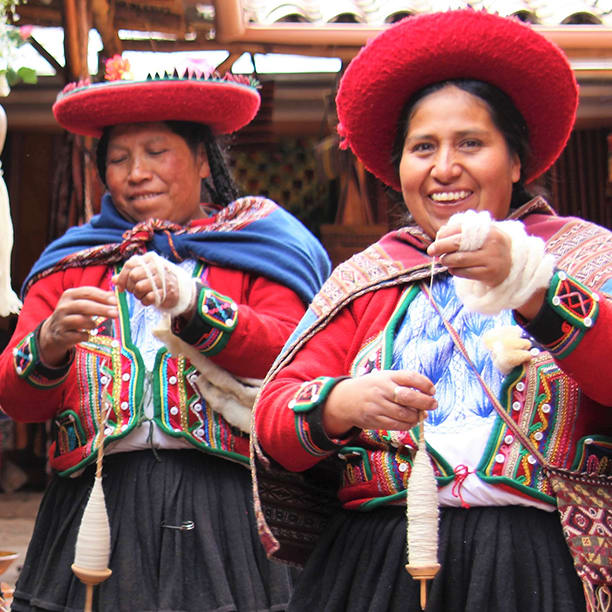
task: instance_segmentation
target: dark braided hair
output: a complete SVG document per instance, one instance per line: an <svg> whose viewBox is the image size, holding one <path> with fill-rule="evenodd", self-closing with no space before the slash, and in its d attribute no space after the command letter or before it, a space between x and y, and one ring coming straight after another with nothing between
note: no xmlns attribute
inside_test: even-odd
<svg viewBox="0 0 612 612"><path fill-rule="evenodd" d="M204 144L211 173L212 183L208 178L203 181L204 187L213 203L224 206L235 200L239 195L238 190L232 178L227 165L224 153L216 139L207 125L194 122L178 121L164 121L163 123L174 133L183 138L195 156L201 143ZM96 157L97 169L102 180L106 185L106 161L110 132L113 126L104 128L102 135L97 144Z"/></svg>
<svg viewBox="0 0 612 612"><path fill-rule="evenodd" d="M534 197L526 188L524 182L524 171L530 155L529 137L527 125L523 117L507 94L489 83L472 79L452 79L429 85L415 93L405 105L400 116L396 138L392 150L392 164L398 173L404 145L411 116L417 103L427 96L447 86L452 85L477 97L485 102L490 112L494 124L501 132L511 153L517 155L521 164L521 175L519 181L513 184L511 203L511 208L516 208Z"/></svg>

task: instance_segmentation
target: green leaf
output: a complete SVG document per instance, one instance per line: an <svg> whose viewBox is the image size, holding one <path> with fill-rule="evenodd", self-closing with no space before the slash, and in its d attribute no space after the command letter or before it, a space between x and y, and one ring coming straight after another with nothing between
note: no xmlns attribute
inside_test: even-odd
<svg viewBox="0 0 612 612"><path fill-rule="evenodd" d="M35 70L31 68L27 67L22 67L17 71L18 76L24 83L29 84L35 84L37 81L37 75Z"/></svg>
<svg viewBox="0 0 612 612"><path fill-rule="evenodd" d="M8 83L11 87L15 85L15 84L19 82L19 77L17 73L11 68L9 67L6 72L6 78Z"/></svg>

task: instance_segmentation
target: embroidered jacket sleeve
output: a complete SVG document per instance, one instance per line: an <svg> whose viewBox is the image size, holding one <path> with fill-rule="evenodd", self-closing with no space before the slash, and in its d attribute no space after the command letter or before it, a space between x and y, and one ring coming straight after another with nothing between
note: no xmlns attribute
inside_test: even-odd
<svg viewBox="0 0 612 612"><path fill-rule="evenodd" d="M347 441L330 439L326 434L321 423L322 408L329 393L335 384L351 373L351 364L362 345L384 327L399 296L399 289L393 288L364 295L345 308L325 327L304 344L291 361L272 376L263 389L256 407L255 422L258 439L264 451L290 471L303 471L345 445Z"/></svg>
<svg viewBox="0 0 612 612"><path fill-rule="evenodd" d="M41 361L38 351L38 331L41 323L52 313L61 294L68 288L82 285L109 286L105 277L110 277L110 271L104 265L86 268L73 268L69 270L52 274L38 281L32 286L25 299L14 334L0 357L0 407L15 420L27 422L41 422L53 417L66 398L76 391L76 382L70 374L70 367L74 351L69 355L65 364L56 368L49 368Z"/></svg>
<svg viewBox="0 0 612 612"><path fill-rule="evenodd" d="M603 405L612 406L612 378L609 371L609 357L612 340L612 233L604 228L580 219L555 217L548 224L546 218L536 216L540 221L533 224L534 233L543 237L547 244L547 250L555 256L558 267L551 281L542 307L534 319L528 322L515 313L517 320L555 359L562 370L576 381L585 395ZM547 231L548 226L553 228L552 232Z"/></svg>
<svg viewBox="0 0 612 612"><path fill-rule="evenodd" d="M184 340L193 345L217 364L237 376L263 378L304 313L305 306L299 297L292 290L262 277L256 277L237 270L220 268L210 266L205 284L199 284L196 313L190 321L175 325L174 331Z"/></svg>
<svg viewBox="0 0 612 612"><path fill-rule="evenodd" d="M515 314L518 321L532 337L538 341L555 359L563 371L579 383L582 390L587 396L603 405L612 406L612 377L608 371L609 356L612 343L612 303L605 293L597 292L583 284L562 270L558 270L553 277L543 305L534 319L527 321Z"/></svg>

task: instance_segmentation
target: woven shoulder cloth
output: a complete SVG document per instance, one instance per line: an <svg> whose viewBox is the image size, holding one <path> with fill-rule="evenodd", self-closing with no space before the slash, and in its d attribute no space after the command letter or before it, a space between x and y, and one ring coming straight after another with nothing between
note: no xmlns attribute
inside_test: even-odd
<svg viewBox="0 0 612 612"><path fill-rule="evenodd" d="M564 536L572 556L576 571L583 585L588 612L611 612L612 605L612 475L572 471L552 466L535 446L529 437L505 411L476 368L455 329L443 315L425 283L421 287L440 316L454 343L479 381L485 393L501 418L514 434L542 466L554 492Z"/></svg>

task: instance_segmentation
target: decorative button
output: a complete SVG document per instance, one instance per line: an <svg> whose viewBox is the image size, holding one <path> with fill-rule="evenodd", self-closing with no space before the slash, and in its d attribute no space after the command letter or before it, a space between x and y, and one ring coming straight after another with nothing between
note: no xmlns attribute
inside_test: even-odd
<svg viewBox="0 0 612 612"><path fill-rule="evenodd" d="M17 348L14 348L12 351L13 356L17 356L19 352Z"/></svg>
<svg viewBox="0 0 612 612"><path fill-rule="evenodd" d="M592 298L595 302L599 302L600 301L600 297L599 294L594 293L592 296Z"/></svg>
<svg viewBox="0 0 612 612"><path fill-rule="evenodd" d="M529 351L529 352L532 356L536 356L539 355L540 351L537 347L532 347Z"/></svg>
<svg viewBox="0 0 612 612"><path fill-rule="evenodd" d="M17 366L16 368L16 372L19 374L22 374L23 372L23 368L21 366Z"/></svg>
<svg viewBox="0 0 612 612"><path fill-rule="evenodd" d="M129 425L126 424L122 425L121 430L121 431L125 431L128 427L128 426Z"/></svg>
<svg viewBox="0 0 612 612"><path fill-rule="evenodd" d="M100 382L104 385L106 385L109 381L110 380L108 376L104 375L102 375L100 379Z"/></svg>
<svg viewBox="0 0 612 612"><path fill-rule="evenodd" d="M170 408L170 414L174 415L178 414L179 410L176 406L174 406Z"/></svg>
<svg viewBox="0 0 612 612"><path fill-rule="evenodd" d="M208 306L204 305L202 308L202 312L204 313L208 313L209 309Z"/></svg>
<svg viewBox="0 0 612 612"><path fill-rule="evenodd" d="M125 381L129 381L130 379L130 373L126 372L122 375L122 380Z"/></svg>
<svg viewBox="0 0 612 612"><path fill-rule="evenodd" d="M533 465L534 464L536 463L536 459L533 455L529 455L527 459L529 463Z"/></svg>
<svg viewBox="0 0 612 612"><path fill-rule="evenodd" d="M126 401L122 401L124 402L121 402L120 406L122 410L127 410L129 406L129 403Z"/></svg>
<svg viewBox="0 0 612 612"><path fill-rule="evenodd" d="M288 406L291 410L296 404L296 403L295 399L293 399L288 402Z"/></svg>
<svg viewBox="0 0 612 612"><path fill-rule="evenodd" d="M521 409L522 405L521 402L517 401L516 401L512 403L512 406L513 410L517 411Z"/></svg>
<svg viewBox="0 0 612 612"><path fill-rule="evenodd" d="M230 307L232 309L230 310L236 311L238 307L237 306L235 303L232 303Z"/></svg>
<svg viewBox="0 0 612 612"><path fill-rule="evenodd" d="M113 433L113 429L109 427L107 427L106 429L105 427L104 434L107 436L112 434Z"/></svg>
<svg viewBox="0 0 612 612"><path fill-rule="evenodd" d="M113 339L110 344L111 344L111 346L115 348L119 346L119 341L115 339Z"/></svg>
<svg viewBox="0 0 612 612"><path fill-rule="evenodd" d="M534 434L534 438L538 441L540 441L542 440L544 436L542 432L539 431Z"/></svg>
<svg viewBox="0 0 612 612"><path fill-rule="evenodd" d="M551 408L550 404L546 403L542 405L542 411L545 413L549 413L551 410Z"/></svg>
<svg viewBox="0 0 612 612"><path fill-rule="evenodd" d="M585 317L584 321L583 321L585 326L587 327L591 327L593 324L592 318L590 317Z"/></svg>
<svg viewBox="0 0 612 612"><path fill-rule="evenodd" d="M553 305L558 306L561 304L561 301L559 297L558 296L554 296L552 299L552 301Z"/></svg>
<svg viewBox="0 0 612 612"><path fill-rule="evenodd" d="M96 328L92 329L91 329L89 333L91 334L89 335L96 336L98 333L98 329L94 329Z"/></svg>
<svg viewBox="0 0 612 612"><path fill-rule="evenodd" d="M198 402L194 406L194 410L198 412L200 412L202 409L202 404Z"/></svg>
<svg viewBox="0 0 612 612"><path fill-rule="evenodd" d="M398 468L399 471L403 473L404 472L408 469L408 465L405 463L399 463Z"/></svg>
<svg viewBox="0 0 612 612"><path fill-rule="evenodd" d="M169 383L172 385L175 385L177 382L177 378L175 376L171 376L169 379Z"/></svg>
<svg viewBox="0 0 612 612"><path fill-rule="evenodd" d="M495 460L497 463L501 463L500 464L505 462L505 456L502 454L500 453L496 455Z"/></svg>
<svg viewBox="0 0 612 612"><path fill-rule="evenodd" d="M524 391L525 387L525 384L521 381L522 382L518 382L516 386L517 391L521 392Z"/></svg>
<svg viewBox="0 0 612 612"><path fill-rule="evenodd" d="M558 278L561 280L566 280L567 278L567 274L563 271L559 271L558 274Z"/></svg>
<svg viewBox="0 0 612 612"><path fill-rule="evenodd" d="M592 437L591 439L590 437L585 439L584 443L588 445L593 444L594 441Z"/></svg>
<svg viewBox="0 0 612 612"><path fill-rule="evenodd" d="M509 434L505 436L504 441L507 445L511 445L514 440L513 436Z"/></svg>
<svg viewBox="0 0 612 612"><path fill-rule="evenodd" d="M200 428L195 431L195 432L198 437L203 437L204 433L204 430L201 428Z"/></svg>

